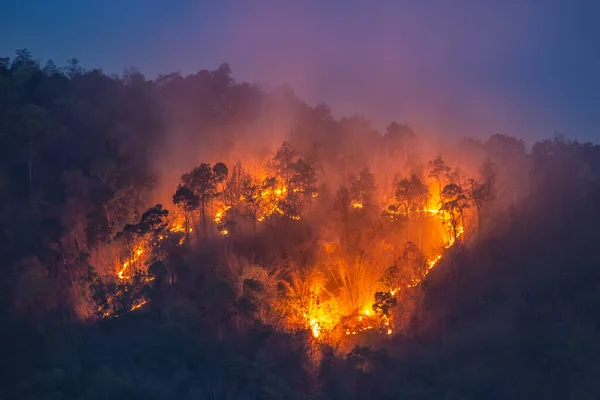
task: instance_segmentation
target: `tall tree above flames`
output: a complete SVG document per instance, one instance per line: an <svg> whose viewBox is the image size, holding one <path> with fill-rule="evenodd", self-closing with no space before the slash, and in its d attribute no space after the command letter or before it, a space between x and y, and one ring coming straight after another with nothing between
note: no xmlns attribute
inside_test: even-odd
<svg viewBox="0 0 600 400"><path fill-rule="evenodd" d="M464 210L469 207L469 198L460 185L452 183L445 186L441 194L442 206L442 210L449 214L453 240L457 240L459 235L459 226L463 226L464 230Z"/></svg>
<svg viewBox="0 0 600 400"><path fill-rule="evenodd" d="M186 240L189 245L190 220L192 213L199 209L200 204L200 200L199 196L195 195L194 192L185 186L179 185L173 197L173 204L179 206L183 212L184 216L184 227Z"/></svg>
<svg viewBox="0 0 600 400"><path fill-rule="evenodd" d="M403 179L398 182L396 186L395 195L396 201L407 217L422 213L429 197L429 192L427 186L413 173L409 179Z"/></svg>
<svg viewBox="0 0 600 400"><path fill-rule="evenodd" d="M317 193L317 189L316 185L317 181L316 173L314 167L301 159L296 160L298 161L289 164L288 169L290 173L289 184L286 197L283 206L285 213L289 216L299 216L304 208L306 203L311 204L313 196Z"/></svg>
<svg viewBox="0 0 600 400"><path fill-rule="evenodd" d="M398 122L393 121L388 126L383 136L384 141L387 145L390 155L393 159L402 158L405 163L409 162L409 157L411 145L414 145L416 134L409 126L397 123Z"/></svg>
<svg viewBox="0 0 600 400"><path fill-rule="evenodd" d="M361 209L374 207L376 202L375 198L376 184L374 175L369 168L364 168L359 172L358 176L354 175L350 176L350 182L349 193L353 202L353 207Z"/></svg>
<svg viewBox="0 0 600 400"><path fill-rule="evenodd" d="M296 149L288 142L284 142L279 148L276 153L276 154L271 162L276 173L280 178L284 180L286 186L289 186L290 181L292 174L292 170L290 166L298 157L298 153Z"/></svg>
<svg viewBox="0 0 600 400"><path fill-rule="evenodd" d="M451 169L445 162L441 156L439 156L432 160L428 162L428 177L434 179L437 183L440 196L443 188L449 179L451 171Z"/></svg>
<svg viewBox="0 0 600 400"><path fill-rule="evenodd" d="M388 212L391 213L395 211L401 214L406 222L405 226L407 243L409 240L408 234L409 232L409 220L415 216L422 215L423 211L427 204L429 197L429 192L427 186L414 174L408 179L401 179L396 185L395 196L396 204L388 207ZM389 208L394 206L396 208Z"/></svg>
<svg viewBox="0 0 600 400"><path fill-rule="evenodd" d="M210 164L203 163L188 173L182 175L181 180L184 185L194 192L194 194L199 197L201 217L201 221L204 239L207 239L207 210L210 206L212 201L219 193L217 189L219 184L223 182L227 178L228 174L227 166L223 163L219 162L211 168Z"/></svg>
<svg viewBox="0 0 600 400"><path fill-rule="evenodd" d="M240 193L243 205L242 217L252 222L254 237L256 234L256 224L261 215L265 210L266 201L261 194L265 187L265 184L261 182L257 179L251 176L245 176L242 181Z"/></svg>

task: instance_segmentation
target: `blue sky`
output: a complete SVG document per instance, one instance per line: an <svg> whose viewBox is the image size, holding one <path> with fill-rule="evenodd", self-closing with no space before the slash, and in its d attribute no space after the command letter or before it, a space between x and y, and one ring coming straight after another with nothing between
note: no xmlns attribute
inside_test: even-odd
<svg viewBox="0 0 600 400"><path fill-rule="evenodd" d="M393 120L410 124L420 130L456 136L486 137L496 132L533 139L551 137L555 130L570 138L600 141L600 26L600 5L591 0L502 0L403 0L343 1L333 0L247 1L88 0L84 1L52 0L3 0L0 5L0 55L12 55L15 49L26 47L41 61L51 58L59 65L72 56L77 56L85 67L98 67L110 73L118 73L133 64L151 78L162 72L180 71L187 73L229 62L236 79L276 84L288 83L310 103L324 101L332 107L336 116L359 113L371 118L380 127Z"/></svg>

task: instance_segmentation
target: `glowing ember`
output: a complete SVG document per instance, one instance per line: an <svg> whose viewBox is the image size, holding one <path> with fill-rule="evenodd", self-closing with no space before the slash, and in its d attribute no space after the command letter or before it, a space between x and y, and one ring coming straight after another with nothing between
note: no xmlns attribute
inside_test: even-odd
<svg viewBox="0 0 600 400"><path fill-rule="evenodd" d="M356 201L352 201L351 203L351 207L355 209L361 209L363 208L363 204L360 202Z"/></svg>
<svg viewBox="0 0 600 400"><path fill-rule="evenodd" d="M136 304L131 307L130 311L133 311L140 308L147 303L147 300L142 300L142 301Z"/></svg>
<svg viewBox="0 0 600 400"><path fill-rule="evenodd" d="M133 252L133 257L128 261L124 262L117 274L118 278L122 280L128 279L129 277L125 275L125 272L130 265L130 260L132 264L133 263L136 263L144 252L143 248L139 248Z"/></svg>
<svg viewBox="0 0 600 400"><path fill-rule="evenodd" d="M225 213L230 209L231 209L231 206L226 206L221 210L220 210L216 213L214 218L214 222L218 224L222 222L222 219Z"/></svg>

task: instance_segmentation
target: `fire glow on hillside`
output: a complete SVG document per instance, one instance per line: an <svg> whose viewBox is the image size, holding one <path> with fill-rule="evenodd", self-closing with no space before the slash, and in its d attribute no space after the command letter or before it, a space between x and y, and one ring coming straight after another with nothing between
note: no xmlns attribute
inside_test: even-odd
<svg viewBox="0 0 600 400"><path fill-rule="evenodd" d="M286 220L293 223L317 224L330 233L320 240L321 245L312 263L301 267L287 268L284 274L268 272L263 268L259 278L253 277L265 292L278 292L269 303L279 317L263 316L263 323L279 325L288 331L308 330L316 341L334 341L366 331L374 331L390 336L399 326L394 311L413 288L417 287L443 256L443 252L464 236L466 221L474 219L472 213L468 212L470 199L464 183L438 158L430 163L427 177L412 176L395 182L391 193L377 191L373 175L366 169L346 178L350 184L338 190L330 205L320 202L317 171L285 143L272 161L248 171L238 162L230 172L222 162L212 166L204 164L184 175L173 200L176 206L169 213L158 205L146 212L139 224L127 227L120 236L126 257L115 266L115 278L123 284L123 291L133 291L134 282L141 281L148 284L155 279L148 266L164 259L164 248L170 245L183 248L200 245L209 238L231 240L250 234L255 235ZM357 253L352 250L352 242L369 240L371 251ZM148 303L149 299L141 295L127 307L132 312ZM362 236L369 223L374 233ZM114 316L110 311L104 311L102 317ZM238 278L242 281L236 285L245 285L248 278ZM245 289L239 289L238 296L242 296Z"/></svg>

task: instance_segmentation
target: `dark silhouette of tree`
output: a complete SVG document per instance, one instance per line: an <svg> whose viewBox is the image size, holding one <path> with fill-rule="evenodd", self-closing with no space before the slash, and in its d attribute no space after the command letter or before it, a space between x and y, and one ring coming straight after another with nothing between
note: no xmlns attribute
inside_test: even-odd
<svg viewBox="0 0 600 400"><path fill-rule="evenodd" d="M350 244L349 229L349 223L350 209L352 201L351 199L349 190L345 187L340 187L336 193L334 205L334 210L338 210L341 214L344 231L344 235L347 248L349 248Z"/></svg>
<svg viewBox="0 0 600 400"><path fill-rule="evenodd" d="M428 176L433 179L438 183L438 189L441 197L442 190L444 186L449 179L451 168L447 166L441 156L439 156L432 160L428 162Z"/></svg>
<svg viewBox="0 0 600 400"><path fill-rule="evenodd" d="M212 203L212 200L219 195L218 189L218 185L226 179L228 174L228 170L225 164L221 163L217 163L211 168L210 164L203 163L186 174L182 175L181 180L184 185L194 192L194 194L199 197L201 217L201 221L204 239L207 239L207 227L209 222L207 220L207 212Z"/></svg>
<svg viewBox="0 0 600 400"><path fill-rule="evenodd" d="M288 142L284 142L277 151L272 161L273 168L277 175L282 178L286 186L289 186L292 173L292 168L289 166L298 158L298 153L294 147Z"/></svg>
<svg viewBox="0 0 600 400"><path fill-rule="evenodd" d="M19 110L19 117L18 121L22 121L20 125L17 129L20 135L19 140L23 149L23 153L26 161L27 167L28 191L30 201L32 201L34 194L34 164L41 148L49 139L53 130L48 112L43 108L33 105L27 105Z"/></svg>
<svg viewBox="0 0 600 400"><path fill-rule="evenodd" d="M459 185L452 183L445 186L441 195L443 205L441 209L449 214L450 220L452 237L454 240L458 240L459 232L459 225L464 226L464 210L469 207L469 200L467 195Z"/></svg>
<svg viewBox="0 0 600 400"><path fill-rule="evenodd" d="M181 208L184 214L184 227L185 231L186 241L189 245L190 222L192 213L199 209L200 204L200 200L199 196L195 195L194 192L185 186L179 185L176 192L173 196L173 203Z"/></svg>
<svg viewBox="0 0 600 400"><path fill-rule="evenodd" d="M74 57L67 60L67 65L64 69L65 73L68 78L72 80L79 76L80 76L85 72L83 68L82 68L80 64L79 59Z"/></svg>
<svg viewBox="0 0 600 400"><path fill-rule="evenodd" d="M288 164L289 176L289 184L285 201L283 203L284 212L291 217L300 216L306 204L311 206L313 197L317 192L317 180L316 173L312 165L308 164L301 159L296 160L298 161Z"/></svg>
<svg viewBox="0 0 600 400"><path fill-rule="evenodd" d="M375 206L375 197L376 185L375 178L371 171L366 167L359 172L358 176L351 176L350 181L349 193L352 200L362 204L362 208L370 208Z"/></svg>
<svg viewBox="0 0 600 400"><path fill-rule="evenodd" d="M264 208L266 204L265 199L260 195L265 188L265 184L247 175L241 182L241 187L240 194L243 199L243 205L242 216L252 222L253 230L253 235L256 236L256 225L258 220L264 212Z"/></svg>
<svg viewBox="0 0 600 400"><path fill-rule="evenodd" d="M398 122L393 121L387 127L383 137L390 151L390 157L395 158L400 157L404 158L404 163L408 163L409 159L410 149L416 137L415 133L409 126L396 123Z"/></svg>
<svg viewBox="0 0 600 400"><path fill-rule="evenodd" d="M422 215L429 199L429 192L427 186L414 174L408 179L402 179L396 184L395 195L397 210L403 215L406 220L406 240L409 241L408 232L408 228L411 217Z"/></svg>

